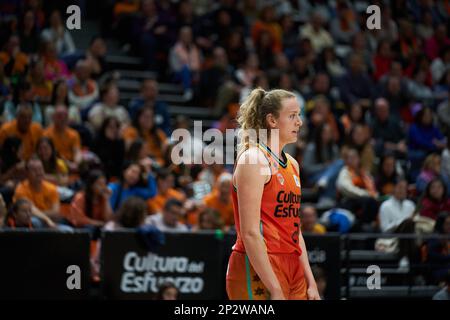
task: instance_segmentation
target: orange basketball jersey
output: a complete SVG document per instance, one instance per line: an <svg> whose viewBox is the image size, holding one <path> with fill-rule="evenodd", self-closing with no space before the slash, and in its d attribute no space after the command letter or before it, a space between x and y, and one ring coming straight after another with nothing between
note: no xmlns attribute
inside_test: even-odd
<svg viewBox="0 0 450 320"><path fill-rule="evenodd" d="M281 160L272 152L268 146L261 143L257 146L264 154L269 162L271 173L270 180L265 184L261 201L261 207L260 230L265 242L268 254L285 253L296 253L301 256L301 249L299 246L300 214L301 186L299 175L295 167L287 157L283 151ZM245 253L244 244L241 237L237 193L237 188L233 185L232 195L237 239L235 244L233 250L238 252Z"/></svg>

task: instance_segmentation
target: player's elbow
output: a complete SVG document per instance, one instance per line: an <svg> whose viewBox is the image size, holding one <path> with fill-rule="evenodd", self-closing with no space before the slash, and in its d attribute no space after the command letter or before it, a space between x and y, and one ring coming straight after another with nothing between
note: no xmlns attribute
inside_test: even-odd
<svg viewBox="0 0 450 320"><path fill-rule="evenodd" d="M251 229L247 229L241 230L241 234L244 245L249 242L252 243L255 241L256 241L261 238L261 234L259 230L257 229L249 228Z"/></svg>

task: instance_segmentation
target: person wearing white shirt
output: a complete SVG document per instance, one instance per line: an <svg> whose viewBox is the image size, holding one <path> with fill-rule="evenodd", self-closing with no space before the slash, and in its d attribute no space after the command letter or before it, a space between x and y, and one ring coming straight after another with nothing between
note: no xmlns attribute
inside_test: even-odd
<svg viewBox="0 0 450 320"><path fill-rule="evenodd" d="M406 220L412 218L416 208L414 203L410 200L406 199L407 193L407 183L404 179L396 183L394 190L394 195L387 200L383 202L380 208L379 215L380 227L382 232L393 232Z"/></svg>
<svg viewBox="0 0 450 320"><path fill-rule="evenodd" d="M411 234L415 232L415 223L413 220L414 213L416 208L414 203L407 199L407 191L408 185L406 180L398 180L395 186L393 196L387 200L380 206L379 217L381 231L385 233L396 233ZM399 239L399 254L401 258L399 262L399 268L409 272L409 262L411 257L413 256L417 249L413 240L405 238Z"/></svg>
<svg viewBox="0 0 450 320"><path fill-rule="evenodd" d="M184 215L183 203L178 200L172 198L167 200L163 208L162 212L152 215L146 218L145 224L149 224L154 226L158 229L163 232L169 231L187 231L189 230L187 226L179 221L179 218Z"/></svg>

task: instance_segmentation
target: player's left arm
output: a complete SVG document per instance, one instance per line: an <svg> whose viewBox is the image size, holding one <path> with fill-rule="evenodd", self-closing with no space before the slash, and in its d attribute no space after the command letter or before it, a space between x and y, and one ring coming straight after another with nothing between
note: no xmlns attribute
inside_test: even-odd
<svg viewBox="0 0 450 320"><path fill-rule="evenodd" d="M300 261L302 265L308 289L307 290L307 295L309 300L321 300L318 290L316 282L309 263L308 255L306 247L303 236L301 230L299 230L299 244L302 253L300 257ZM294 166L298 174L299 172L299 166L297 161L290 155L286 154L287 156Z"/></svg>

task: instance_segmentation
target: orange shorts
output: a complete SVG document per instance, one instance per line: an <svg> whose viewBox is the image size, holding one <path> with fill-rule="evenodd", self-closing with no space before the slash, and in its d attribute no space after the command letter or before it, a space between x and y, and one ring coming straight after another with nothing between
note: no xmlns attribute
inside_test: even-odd
<svg viewBox="0 0 450 320"><path fill-rule="evenodd" d="M226 278L226 290L230 300L270 300L270 294L260 279L251 265L247 255L239 252L233 251L229 260ZM303 269L301 265L299 256L296 254L269 254L269 259L272 267L278 279L286 299L293 300L307 300L307 287Z"/></svg>

